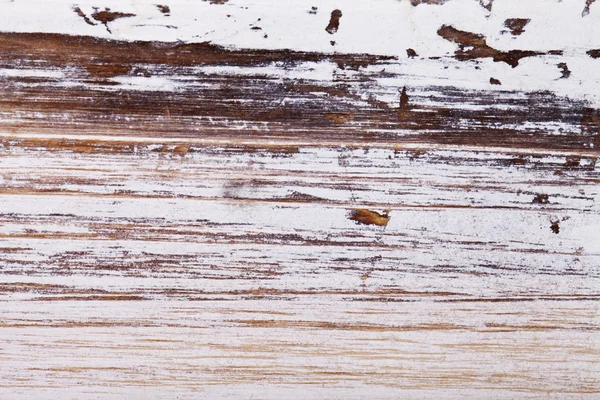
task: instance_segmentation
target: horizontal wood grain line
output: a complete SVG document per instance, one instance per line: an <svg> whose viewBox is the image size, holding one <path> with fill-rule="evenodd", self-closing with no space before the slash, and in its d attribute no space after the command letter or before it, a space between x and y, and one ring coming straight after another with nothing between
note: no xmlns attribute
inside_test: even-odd
<svg viewBox="0 0 600 400"><path fill-rule="evenodd" d="M298 136L289 139L276 137L254 139L243 135L241 137L229 136L210 138L188 137L182 138L158 136L133 136L74 134L63 132L59 135L44 133L0 132L1 143L4 149L50 150L59 154L60 152L112 154L137 154L145 152L159 152L162 145L175 146L164 151L183 157L206 148L220 147L228 151L253 153L257 151L274 152L297 152L299 147L311 148L364 149L387 149L397 151L432 150L436 151L440 150L474 152L481 152L493 154L520 155L543 157L548 156L566 157L571 156L588 157L594 159L600 157L599 150L591 149L543 149L527 147L505 147L485 145L470 146L428 141L393 140L382 138L371 142L361 141L320 139L316 140L300 140L302 130L298 130ZM140 149L137 145L158 146L157 148ZM185 150L177 151L177 146L186 146Z"/></svg>
<svg viewBox="0 0 600 400"><path fill-rule="evenodd" d="M397 204L384 202L354 201L350 202L346 201L301 199L280 197L271 199L238 197L232 198L195 196L189 195L168 194L118 193L87 193L80 190L52 189L42 189L12 188L10 189L0 189L0 196L7 196L5 200L15 197L29 196L33 198L54 197L66 197L87 198L143 200L179 199L190 200L204 203L217 201L227 204L237 205L270 204L292 205L296 206L305 204L322 206L327 208L351 210L357 208L372 207L393 210L432 210L430 211L456 209L479 210L511 210L538 213L542 212L547 213L554 211L596 213L595 208L585 209L580 208L549 204L541 208L530 201L520 205L485 205L419 204Z"/></svg>

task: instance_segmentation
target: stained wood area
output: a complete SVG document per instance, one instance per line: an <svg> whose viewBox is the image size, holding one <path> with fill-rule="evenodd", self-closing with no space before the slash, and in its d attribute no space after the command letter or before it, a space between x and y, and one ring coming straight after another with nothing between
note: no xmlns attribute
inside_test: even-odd
<svg viewBox="0 0 600 400"><path fill-rule="evenodd" d="M600 140L599 44L592 28L600 13L593 1L566 1L541 9L513 2L382 0L372 7L358 2L292 2L191 1L80 4L0 1L0 122L0 395L1 399L396 398L433 399L600 398L600 174L597 163ZM540 19L561 19L574 30L553 39ZM378 32L413 32L395 42ZM412 27L392 23L394 12ZM27 18L25 8L39 6ZM459 17L467 11L474 23Z"/></svg>

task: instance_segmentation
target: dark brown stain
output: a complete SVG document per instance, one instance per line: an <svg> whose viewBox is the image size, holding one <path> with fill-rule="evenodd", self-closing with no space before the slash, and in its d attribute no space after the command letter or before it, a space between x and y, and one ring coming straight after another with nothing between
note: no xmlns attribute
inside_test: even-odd
<svg viewBox="0 0 600 400"><path fill-rule="evenodd" d="M75 6L74 5L73 10L78 16L79 16L84 19L85 22L89 25L96 26L96 24L91 21L88 17L79 7Z"/></svg>
<svg viewBox="0 0 600 400"><path fill-rule="evenodd" d="M595 59L600 58L600 49L593 49L586 52L586 54L587 54L591 57Z"/></svg>
<svg viewBox="0 0 600 400"><path fill-rule="evenodd" d="M501 83L498 79L491 77L489 81L491 83L489 84L496 85L501 85Z"/></svg>
<svg viewBox="0 0 600 400"><path fill-rule="evenodd" d="M342 13L340 9L336 9L332 11L329 23L327 27L325 29L329 34L333 34L337 32L339 28L340 20L341 16L342 18Z"/></svg>
<svg viewBox="0 0 600 400"><path fill-rule="evenodd" d="M591 5L596 1L594 0L586 0L584 9L582 12L582 17L583 17L587 16L590 12L590 9Z"/></svg>
<svg viewBox="0 0 600 400"><path fill-rule="evenodd" d="M549 204L549 196L546 194L537 194L532 201L533 204Z"/></svg>
<svg viewBox="0 0 600 400"><path fill-rule="evenodd" d="M520 59L533 56L544 55L544 53L526 50L509 50L511 51L503 52L498 51L493 57L494 62L504 62L514 68L518 65Z"/></svg>
<svg viewBox="0 0 600 400"><path fill-rule="evenodd" d="M570 77L571 73L571 72L568 68L567 64L563 62L556 65L561 69L561 74L563 75L559 78L562 79L566 79Z"/></svg>
<svg viewBox="0 0 600 400"><path fill-rule="evenodd" d="M406 50L408 58L414 58L418 56L418 55L414 49L410 48Z"/></svg>
<svg viewBox="0 0 600 400"><path fill-rule="evenodd" d="M443 25L437 32L439 36L447 40L457 43L462 47L472 47L480 50L481 51L485 51L493 53L495 50L490 48L487 44L484 36L482 35L464 31L459 30L451 26Z"/></svg>
<svg viewBox="0 0 600 400"><path fill-rule="evenodd" d="M169 6L163 5L156 5L156 6L161 13L167 16L169 16L171 11Z"/></svg>
<svg viewBox="0 0 600 400"><path fill-rule="evenodd" d="M550 227L553 233L558 234L560 232L559 221L557 220L553 221L551 221L551 225Z"/></svg>
<svg viewBox="0 0 600 400"><path fill-rule="evenodd" d="M504 62L514 68L518 65L520 59L540 55L549 54L526 50L520 50L500 51L493 48L488 45L484 36L482 35L459 30L451 26L445 25L438 30L437 34L447 40L458 44L459 48L455 53L455 58L462 61L483 58L491 58L496 62Z"/></svg>
<svg viewBox="0 0 600 400"><path fill-rule="evenodd" d="M398 120L401 121L407 121L410 117L409 112L408 114L409 106L409 96L408 96L406 87L403 87L403 88L400 94L398 113Z"/></svg>
<svg viewBox="0 0 600 400"><path fill-rule="evenodd" d="M516 36L521 35L524 31L525 26L530 22L530 19L518 18L512 18L510 19L506 19L504 23L504 26L509 29L511 34Z"/></svg>
<svg viewBox="0 0 600 400"><path fill-rule="evenodd" d="M221 5L225 4L230 0L202 0L205 2L209 2L211 4L217 5Z"/></svg>
<svg viewBox="0 0 600 400"><path fill-rule="evenodd" d="M99 12L97 8L91 15L93 19L99 22L104 25L108 32L112 34L112 33L108 25L108 23L112 22L118 19L133 17L137 15L130 13L115 12L110 10L111 9L106 7L104 11L100 11Z"/></svg>
<svg viewBox="0 0 600 400"><path fill-rule="evenodd" d="M388 214L388 212L381 214L377 212L366 209L357 209L350 211L348 218L355 221L360 224L368 225L387 226L388 223L391 217Z"/></svg>
<svg viewBox="0 0 600 400"><path fill-rule="evenodd" d="M405 110L408 109L409 105L409 95L408 97L406 86L404 86L401 92L399 106L401 110Z"/></svg>
<svg viewBox="0 0 600 400"><path fill-rule="evenodd" d="M251 27L251 30L262 30L262 28L258 26L255 26Z"/></svg>

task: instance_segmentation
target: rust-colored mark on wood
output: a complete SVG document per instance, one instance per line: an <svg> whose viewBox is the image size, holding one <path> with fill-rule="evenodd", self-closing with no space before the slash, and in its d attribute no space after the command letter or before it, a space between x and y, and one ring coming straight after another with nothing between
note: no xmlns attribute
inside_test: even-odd
<svg viewBox="0 0 600 400"><path fill-rule="evenodd" d="M185 145L179 145L174 148L173 153L181 157L185 156L188 152L189 150L189 146Z"/></svg>
<svg viewBox="0 0 600 400"><path fill-rule="evenodd" d="M391 217L389 215L387 210L382 214L377 212L366 209L356 209L349 212L349 219L353 220L360 224L368 225L387 226L388 223Z"/></svg>
<svg viewBox="0 0 600 400"><path fill-rule="evenodd" d="M455 53L455 59L462 61L471 60L481 58L491 58L496 62L504 62L514 68L519 65L519 60L523 58L552 53L552 51L545 53L527 50L518 50L500 51L488 45L484 36L482 35L460 30L448 25L444 25L438 30L437 34L447 40L458 44L459 48Z"/></svg>
<svg viewBox="0 0 600 400"><path fill-rule="evenodd" d="M520 35L525 31L524 29L526 25L530 22L530 19L522 18L513 18L509 19L505 19L504 26L509 29L511 34L516 36Z"/></svg>
<svg viewBox="0 0 600 400"><path fill-rule="evenodd" d="M501 85L501 81L493 77L490 77L490 81L489 79L490 84L495 85Z"/></svg>
<svg viewBox="0 0 600 400"><path fill-rule="evenodd" d="M340 20L342 16L342 11L338 9L334 9L331 14L329 23L325 29L329 34L333 34L337 32L339 28Z"/></svg>
<svg viewBox="0 0 600 400"><path fill-rule="evenodd" d="M418 56L417 52L414 49L410 48L406 50L408 58L414 58Z"/></svg>

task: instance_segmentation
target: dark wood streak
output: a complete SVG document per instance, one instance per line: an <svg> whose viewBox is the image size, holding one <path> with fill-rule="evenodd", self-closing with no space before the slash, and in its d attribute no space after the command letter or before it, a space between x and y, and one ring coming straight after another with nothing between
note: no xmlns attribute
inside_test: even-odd
<svg viewBox="0 0 600 400"><path fill-rule="evenodd" d="M23 85L13 78L5 77L0 82L5 94L0 102L1 110L18 109L28 114L41 116L1 120L0 126L6 131L79 133L110 135L168 135L174 137L197 137L230 138L240 134L231 124L263 124L266 128L254 130L253 138L296 138L294 131L302 129L306 138L371 142L375 139L399 143L408 140L412 142L519 147L538 149L590 149L590 143L596 141L599 121L586 103L569 100L546 92L496 94L483 91L472 91L450 87L408 87L406 93L411 93L410 108L404 110L401 95L397 107L371 98L364 99L357 94L367 83L374 91L387 89L374 83L380 77L401 76L382 72L386 65L398 63L393 58L360 54L325 54L284 51L246 50L234 51L207 44L176 45L163 43L110 41L84 37L30 34L0 34L1 65L6 68L29 68L42 59L56 71L64 71L73 85L64 87L49 79L43 79L35 84ZM192 68L212 65L250 67L283 65L283 69L306 62L330 62L338 66L338 76L334 81L317 84L273 79L260 73L237 76L226 72L198 73ZM149 79L156 75L163 76L177 75L191 87L173 91L105 90L104 84L121 87L117 77L144 77ZM448 27L441 31L451 40L474 46L480 50L464 52L466 58L497 55L496 51L486 46L483 37L470 34L465 37L461 32ZM576 132L583 128L588 134L567 133L560 136L539 131L534 135L520 128L525 123L561 122ZM460 106L464 103L486 107L482 111ZM194 90L194 84L204 84L207 88L201 92ZM293 105L281 104L281 98L295 99ZM419 104L432 101L447 105L432 106ZM67 122L59 115L69 113Z"/></svg>

